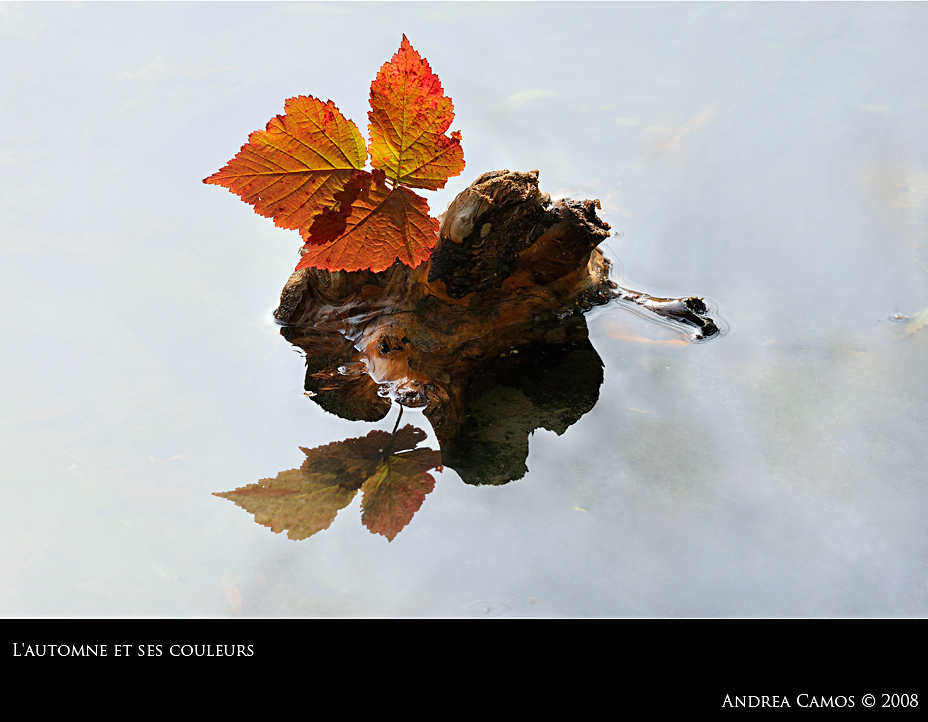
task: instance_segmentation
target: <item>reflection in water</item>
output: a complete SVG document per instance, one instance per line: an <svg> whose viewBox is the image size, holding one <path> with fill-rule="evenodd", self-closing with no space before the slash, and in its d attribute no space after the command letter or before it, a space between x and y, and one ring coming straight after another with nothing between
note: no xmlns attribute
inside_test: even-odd
<svg viewBox="0 0 928 722"><path fill-rule="evenodd" d="M415 448L426 434L409 426L392 435L382 431L308 450L302 467L223 495L254 514L258 522L301 540L327 527L360 489L364 491L362 521L370 530L392 539L409 521L435 483L428 471L441 465L454 469L466 483L499 485L522 478L527 471L528 437L539 427L561 434L596 405L603 380L603 362L590 342L584 312L614 300L675 327L691 340L705 340L721 333L702 299L662 299L621 287L609 278L610 263L597 246L609 236L609 226L596 216L596 201L552 201L538 189L538 173L485 173L455 199L442 216L439 241L429 261L414 269L400 263L380 273L302 269L293 274L284 289L276 316L283 325L281 335L306 353L305 394L327 411L350 420L377 421L385 417L393 403L422 409L436 433L441 452Z"/></svg>
<svg viewBox="0 0 928 722"><path fill-rule="evenodd" d="M540 339L510 354L491 359L469 378L461 394L463 407L459 424L448 430L441 423L448 415L435 412L430 415L441 445L444 464L453 469L469 484L502 484L522 478L527 471L528 437L535 429L544 428L560 435L595 406L603 379L603 362L588 339L586 320L582 315L563 320L553 337L564 341L557 342Z"/></svg>
<svg viewBox="0 0 928 722"><path fill-rule="evenodd" d="M358 492L362 492L362 523L373 533L381 534L391 541L409 522L436 483L428 471L441 467L440 452L417 446L427 435L421 430L408 425L392 433L374 429L365 437L347 439L311 449L301 448L307 457L299 468L280 472L277 477L216 495L230 500L254 515L257 522L269 527L277 533L287 529L289 538L296 540L307 538L330 526L338 512L349 504Z"/></svg>

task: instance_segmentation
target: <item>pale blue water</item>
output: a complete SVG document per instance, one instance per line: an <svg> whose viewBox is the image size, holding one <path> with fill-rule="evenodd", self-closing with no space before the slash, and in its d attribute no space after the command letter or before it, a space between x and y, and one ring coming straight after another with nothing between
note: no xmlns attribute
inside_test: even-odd
<svg viewBox="0 0 928 722"><path fill-rule="evenodd" d="M925 4L553 3L531 4L3 3L0 14L0 614L11 616L555 615L560 616L925 616L928 611L928 328L888 320L898 312L912 320L928 306L928 12ZM731 331L721 340L695 346L645 342L668 338L646 321L615 306L592 314L590 336L606 367L598 405L560 436L542 430L531 436L527 477L502 487L470 487L447 469L411 523L391 544L362 527L357 498L326 531L300 543L272 533L230 502L210 496L299 465L305 448L393 427L394 413L378 424L351 423L327 414L302 396L303 363L269 319L297 256L297 234L276 228L228 192L201 184L297 93L330 98L366 132L368 84L404 34L430 62L454 102L468 169L428 200L435 213L484 170L539 168L542 189L556 196L601 198L601 216L623 234L606 245L632 286L657 294L706 296L716 302ZM415 411L403 418L429 429Z"/></svg>

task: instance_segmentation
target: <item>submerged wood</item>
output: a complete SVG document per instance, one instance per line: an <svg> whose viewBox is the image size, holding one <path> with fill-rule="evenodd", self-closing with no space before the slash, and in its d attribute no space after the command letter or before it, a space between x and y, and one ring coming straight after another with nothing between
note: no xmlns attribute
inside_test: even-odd
<svg viewBox="0 0 928 722"><path fill-rule="evenodd" d="M602 364L588 340L583 312L616 299L693 329L698 338L719 332L700 299L658 299L619 286L608 278L610 263L597 246L610 235L609 226L596 215L596 201L553 201L538 189L538 172L486 172L455 198L440 218L439 241L429 260L414 269L398 263L381 273L300 269L287 280L276 315L286 339L306 351L306 394L326 410L348 419L374 421L385 417L393 400L405 406L423 408L438 437L445 465L455 469L469 483L503 483L524 475L528 433L543 426L560 434L595 404L602 379Z"/></svg>

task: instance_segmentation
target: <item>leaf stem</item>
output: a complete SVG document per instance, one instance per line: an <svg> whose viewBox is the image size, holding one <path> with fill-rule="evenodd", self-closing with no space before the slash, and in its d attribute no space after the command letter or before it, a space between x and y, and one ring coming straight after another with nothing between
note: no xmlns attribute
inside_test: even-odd
<svg viewBox="0 0 928 722"><path fill-rule="evenodd" d="M392 434L395 437L400 421L402 417L404 408L403 405L398 404L400 408L400 412L395 424Z"/></svg>

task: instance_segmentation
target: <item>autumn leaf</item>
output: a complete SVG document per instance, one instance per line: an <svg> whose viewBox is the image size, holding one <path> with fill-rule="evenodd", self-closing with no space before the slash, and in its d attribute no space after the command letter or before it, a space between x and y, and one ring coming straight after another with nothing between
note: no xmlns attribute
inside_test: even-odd
<svg viewBox="0 0 928 722"><path fill-rule="evenodd" d="M445 135L454 117L452 100L445 95L438 77L432 72L428 62L415 51L404 34L399 51L382 66L371 86L370 101L372 109L369 113L370 151L373 168L384 171L392 181L415 188L442 189L448 178L459 175L465 167L460 132Z"/></svg>
<svg viewBox="0 0 928 722"><path fill-rule="evenodd" d="M334 194L335 205L320 212L313 220L308 229L300 230L305 242L312 245L328 243L338 238L346 232L348 219L352 216L353 206L362 192L369 191L373 182L373 175L365 171L355 171L342 190Z"/></svg>
<svg viewBox="0 0 928 722"><path fill-rule="evenodd" d="M228 492L218 492L213 495L228 499L255 516L255 521L278 533L287 530L287 536L294 540L305 539L329 527L339 511L349 504L361 488L366 489L369 480L375 480L375 486L382 489L380 496L385 511L376 512L375 516L393 520L383 528L394 529L392 539L421 505L422 499L434 485L434 480L425 472L441 463L440 452L415 448L427 435L421 430L409 425L393 434L377 429L364 437L347 439L311 449L300 448L307 456L300 468L280 472L277 476ZM401 515L388 510L400 505L410 510L405 522L398 526ZM417 493L422 495L416 504ZM422 474L429 478L423 482Z"/></svg>
<svg viewBox="0 0 928 722"><path fill-rule="evenodd" d="M332 270L354 271L369 268L375 272L386 270L397 260L413 268L429 258L431 250L437 241L438 221L430 217L427 203L422 197L403 187L389 188L383 181L383 172L375 171L373 176L381 178L381 182L359 192L345 221L345 232L334 241L325 245L316 245L319 236L324 236L325 228L314 238L317 228L315 223L307 235L302 257L296 268L314 267Z"/></svg>
<svg viewBox="0 0 928 722"><path fill-rule="evenodd" d="M441 453L430 449L419 449L402 454L391 455L381 460L374 473L365 483L362 489L362 523L373 533L379 533L391 541L409 522L421 506L426 495L434 489L435 479L427 472L441 464Z"/></svg>
<svg viewBox="0 0 928 722"><path fill-rule="evenodd" d="M364 169L369 153L355 123L345 118L331 101L323 102L311 96L292 97L285 102L285 113L272 119L263 131L254 131L235 158L203 183L225 186L255 208L256 213L272 218L276 226L299 231L305 243L297 269L315 267L332 271L385 270L398 261L413 267L428 259L437 241L439 222L430 217L427 201L407 188L442 189L449 177L460 174L464 167L460 132L446 133L454 116L451 100L445 96L437 76L404 36L399 51L380 70L371 87L370 131L373 172Z"/></svg>
<svg viewBox="0 0 928 722"><path fill-rule="evenodd" d="M308 228L315 216L336 204L335 197L365 164L367 157L364 141L356 125L341 114L332 101L325 103L311 96L299 96L285 101L285 114L276 116L267 125L266 130L253 132L238 154L221 170L205 179L204 183L227 187L255 208L256 213L272 218L278 227L290 229Z"/></svg>

